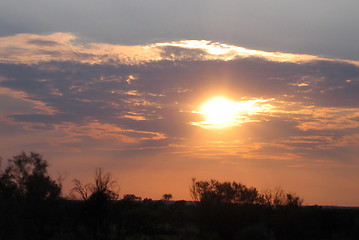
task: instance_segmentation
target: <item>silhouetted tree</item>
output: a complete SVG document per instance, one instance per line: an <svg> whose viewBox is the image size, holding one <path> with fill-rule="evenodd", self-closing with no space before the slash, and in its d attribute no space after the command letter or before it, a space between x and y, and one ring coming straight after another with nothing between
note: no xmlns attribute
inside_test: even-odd
<svg viewBox="0 0 359 240"><path fill-rule="evenodd" d="M52 179L47 172L48 163L44 160L40 154L32 152L30 154L22 153L9 159L5 169L0 169L0 216L7 216L0 219L0 239L12 239L9 235L16 236L15 239L40 239L51 238L52 232L48 227L51 221L55 219L52 215L52 207L56 205L58 201L48 201L60 199L62 184Z"/></svg>
<svg viewBox="0 0 359 240"><path fill-rule="evenodd" d="M303 199L293 193L286 193L282 188L278 187L273 190L268 190L264 191L262 195L263 203L269 206L290 206L292 207L297 206L301 206L303 202Z"/></svg>
<svg viewBox="0 0 359 240"><path fill-rule="evenodd" d="M44 160L40 154L32 152L28 155L23 152L22 153L8 160L8 166L0 174L0 197L14 198L24 198L30 200L48 200L60 198L62 184L54 180L48 175L47 170L48 165L46 160Z"/></svg>
<svg viewBox="0 0 359 240"><path fill-rule="evenodd" d="M142 198L137 196L134 194L126 194L123 196L123 200L128 201L141 201L142 199Z"/></svg>
<svg viewBox="0 0 359 240"><path fill-rule="evenodd" d="M285 205L288 206L292 207L295 206L295 207L297 206L301 206L303 202L303 201L300 197L293 194L286 194L286 200Z"/></svg>
<svg viewBox="0 0 359 240"><path fill-rule="evenodd" d="M216 180L204 181L197 181L194 177L192 180L192 185L190 188L190 192L193 200L202 202L215 203L224 203L247 204L256 204L262 201L261 197L256 188L252 187L248 187L243 184L235 182L220 182Z"/></svg>
<svg viewBox="0 0 359 240"><path fill-rule="evenodd" d="M91 229L91 239L108 239L109 230L110 212L111 200L117 200L119 196L116 181L112 179L110 173L104 173L102 168L96 169L95 179L94 183L83 184L77 179L73 180L75 187L71 190L77 193L86 201L83 218L84 222L88 225L89 229Z"/></svg>
<svg viewBox="0 0 359 240"><path fill-rule="evenodd" d="M162 200L167 201L169 201L173 198L172 194L165 194L162 196Z"/></svg>
<svg viewBox="0 0 359 240"><path fill-rule="evenodd" d="M99 200L103 201L112 200L117 200L119 196L118 192L119 192L116 181L112 179L110 173L103 173L103 170L100 168L96 169L95 181L94 183L82 184L79 179L74 179L73 182L75 186L72 191L77 193L85 200Z"/></svg>

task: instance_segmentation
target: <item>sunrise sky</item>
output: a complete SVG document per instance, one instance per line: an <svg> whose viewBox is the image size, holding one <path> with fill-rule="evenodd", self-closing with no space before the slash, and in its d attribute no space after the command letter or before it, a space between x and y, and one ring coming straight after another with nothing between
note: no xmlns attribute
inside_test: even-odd
<svg viewBox="0 0 359 240"><path fill-rule="evenodd" d="M175 199L190 199L189 188L192 178L237 181L262 190L279 186L304 198L304 204L359 206L359 26L359 1L319 0L226 0L222 1L204 0L181 1L163 0L73 0L53 1L37 0L29 1L5 0L0 3L0 156L6 159L23 151L39 152L48 160L51 176L63 176L65 195L72 186L72 179L77 178L85 182L92 181L96 167L102 167L116 178L121 188L120 195L130 193L158 200L165 193L171 193Z"/></svg>

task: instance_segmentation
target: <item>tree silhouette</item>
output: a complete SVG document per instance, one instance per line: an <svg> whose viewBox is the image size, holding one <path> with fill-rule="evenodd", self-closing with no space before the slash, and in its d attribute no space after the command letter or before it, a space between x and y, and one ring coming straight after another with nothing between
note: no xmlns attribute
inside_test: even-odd
<svg viewBox="0 0 359 240"><path fill-rule="evenodd" d="M141 201L142 199L142 198L137 196L134 194L126 194L123 196L123 200L128 201Z"/></svg>
<svg viewBox="0 0 359 240"><path fill-rule="evenodd" d="M32 152L30 154L22 153L9 159L5 169L0 169L0 216L3 216L0 220L0 239L50 239L52 234L51 228L46 227L54 220L52 215L54 208L59 201L51 201L61 199L61 183L52 179L47 172L48 163L44 160L40 154Z"/></svg>
<svg viewBox="0 0 359 240"><path fill-rule="evenodd" d="M83 200L93 200L102 201L113 200L117 200L119 196L118 192L119 192L116 181L112 179L110 173L104 173L102 168L97 168L95 176L95 183L82 184L79 179L74 179L73 182L75 186L72 191L77 193L81 196Z"/></svg>
<svg viewBox="0 0 359 240"><path fill-rule="evenodd" d="M252 187L248 187L243 184L235 182L220 182L213 179L209 181L197 181L194 177L192 180L192 185L190 188L190 192L193 200L202 202L211 203L224 203L247 204L255 204L261 202L261 197L256 188Z"/></svg>
<svg viewBox="0 0 359 240"><path fill-rule="evenodd" d="M198 201L204 203L222 203L245 204L243 205L254 204L272 206L291 206L289 207L301 206L303 201L300 197L295 194L291 193L287 193L279 187L272 190L267 190L260 194L255 187L248 187L242 183L232 182L220 182L214 179L207 181L198 181L194 178L192 178L192 184L190 187L190 193L193 200Z"/></svg>
<svg viewBox="0 0 359 240"><path fill-rule="evenodd" d="M44 160L40 154L32 152L28 155L23 152L22 153L8 160L8 166L0 174L0 196L10 198L24 198L30 200L51 200L60 198L62 184L54 180L48 175L47 170L48 165L46 160Z"/></svg>
<svg viewBox="0 0 359 240"><path fill-rule="evenodd" d="M267 190L262 193L263 204L270 206L278 206L276 207L283 206L291 206L289 207L301 206L303 202L303 199L293 193L287 193L282 189L280 187L276 187L276 188L272 190Z"/></svg>
<svg viewBox="0 0 359 240"><path fill-rule="evenodd" d="M116 181L112 179L110 173L104 173L102 169L98 168L96 170L94 183L82 184L80 180L76 179L73 180L75 186L72 191L79 194L85 202L85 206L83 216L83 220L85 223L91 230L92 239L108 239L109 227L110 213L111 201L118 199L119 195Z"/></svg>
<svg viewBox="0 0 359 240"><path fill-rule="evenodd" d="M173 198L172 194L165 194L162 196L162 200L167 201L169 201Z"/></svg>

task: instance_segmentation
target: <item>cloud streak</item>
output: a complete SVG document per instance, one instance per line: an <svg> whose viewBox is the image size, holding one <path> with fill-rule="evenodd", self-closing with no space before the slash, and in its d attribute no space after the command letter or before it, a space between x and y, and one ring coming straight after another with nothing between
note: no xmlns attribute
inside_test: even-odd
<svg viewBox="0 0 359 240"><path fill-rule="evenodd" d="M254 50L241 47L202 40L186 40L174 42L166 42L144 45L134 45L132 46L85 42L73 34L60 32L47 35L25 34L20 34L0 38L0 51L1 55L0 62L8 62L30 64L54 61L73 61L81 63L98 64L104 63L111 64L134 64L147 62L168 60L172 61L185 60L193 61L224 60L226 61L245 58L262 58L269 61L298 63L319 60L336 61L306 54L297 54ZM350 61L336 60L339 61L358 64L358 61Z"/></svg>

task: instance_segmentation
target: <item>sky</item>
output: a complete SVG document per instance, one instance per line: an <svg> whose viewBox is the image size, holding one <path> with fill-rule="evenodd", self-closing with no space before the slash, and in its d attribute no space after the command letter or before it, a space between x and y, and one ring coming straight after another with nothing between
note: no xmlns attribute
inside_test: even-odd
<svg viewBox="0 0 359 240"><path fill-rule="evenodd" d="M110 172L120 185L120 195L129 193L158 200L165 193L171 193L175 199L190 199L189 190L192 176L204 180L237 181L262 190L279 186L304 198L304 204L359 206L359 55L358 2L329 0L295 1L287 0L217 1L207 0L185 1L158 0L106 1L87 0L41 1L3 0L0 4L0 156L6 159L23 151L40 152L48 161L50 174L62 177L65 192L72 188L72 179L77 178L84 182L92 181L97 167Z"/></svg>

